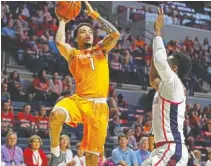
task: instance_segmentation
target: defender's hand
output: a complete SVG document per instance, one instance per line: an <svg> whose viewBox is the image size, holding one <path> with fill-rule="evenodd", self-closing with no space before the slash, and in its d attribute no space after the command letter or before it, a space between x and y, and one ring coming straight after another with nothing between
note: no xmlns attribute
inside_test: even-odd
<svg viewBox="0 0 211 166"><path fill-rule="evenodd" d="M159 37L164 24L164 14L163 7L159 7L161 8L158 8L158 15L156 20L154 24L154 28L156 36L157 34Z"/></svg>

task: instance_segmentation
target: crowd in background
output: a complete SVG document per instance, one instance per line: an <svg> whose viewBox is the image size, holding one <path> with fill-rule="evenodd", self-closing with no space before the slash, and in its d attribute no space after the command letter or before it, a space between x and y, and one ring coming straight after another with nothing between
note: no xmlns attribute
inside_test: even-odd
<svg viewBox="0 0 211 166"><path fill-rule="evenodd" d="M130 105L129 105L120 92L119 95L112 84L110 84L108 102L110 113L110 117L107 140L112 143L117 144L121 147L126 145L135 151L141 148L145 148L144 157L150 153L148 147L146 147L151 128L152 118L151 110L145 110L140 114L133 112ZM21 79L14 84L11 84L10 79L5 76L5 73L2 73L2 97L1 126L2 130L1 131L2 136L6 136L9 131L17 131L19 137L29 137L35 134L43 138L49 138L48 127L48 116L52 107L48 108L42 104L36 111L32 111L32 105L26 103L21 110L17 111L13 109L13 101L17 100L17 95L23 94L23 99L27 98L26 92L21 89ZM186 143L188 146L190 154L190 162L194 162L196 166L198 162L203 164L207 159L207 157L200 154L207 155L211 144L211 105L202 108L200 104L197 103L193 105L187 103L184 127L184 132L186 139ZM45 78L47 83L41 82L40 84L38 75L33 81L34 95L32 100L44 101L45 100L50 101L50 105L53 106L57 99L63 96L68 96L72 94L73 90L71 85L71 81L67 83L59 79L52 79ZM115 154L118 149L112 152L111 156L106 156L109 160L107 162L116 162ZM15 91L13 90L9 92L7 88L11 86L20 92L18 93L10 93ZM53 85L50 89L44 89L51 82ZM13 72L11 75L16 75L13 77L18 77L18 73ZM45 77L45 70L39 72ZM55 73L53 78L57 78L57 73ZM134 110L137 112L142 112L138 110ZM51 94L47 92L55 92ZM137 159L142 161L144 159Z"/></svg>
<svg viewBox="0 0 211 166"><path fill-rule="evenodd" d="M5 44L9 41L14 44L11 48L11 45L5 45L6 49L10 50L14 48L14 56L20 64L23 64L33 72L38 72L42 68L46 68L49 73L58 72L63 75L69 74L67 64L57 50L55 42L55 37L58 27L58 20L55 15L53 4L51 2L41 3L24 3L20 5L15 3L8 6L6 2L2 2L2 29L1 33ZM149 84L148 77L152 54L152 46L148 44L144 41L144 37L131 35L130 29L120 27L117 20L114 25L120 30L121 36L116 46L109 54L109 63L111 80L120 83L126 83L142 85L144 90ZM205 38L203 43L199 42L196 36L194 40L187 36L183 41L164 41L168 55L175 51L182 51L192 58L193 62L193 69L190 77L185 81L193 84L187 85L187 89L194 89L195 91L206 92L202 87L203 80L211 83L211 46L207 38ZM94 43L96 43L106 36L106 32L100 28L102 27L97 21L89 19L82 11L76 20L70 22L66 27L66 42L72 46L77 46L73 37L73 31L77 24L81 22L90 22L95 30L95 39Z"/></svg>
<svg viewBox="0 0 211 166"><path fill-rule="evenodd" d="M15 160L15 164L23 164L30 165L31 162L36 163L32 157L32 149L36 147L44 165L48 159L45 152L40 149L42 144L42 138L48 138L48 116L51 110L45 106L46 104L52 106L60 97L73 95L72 80L68 74L67 65L63 58L60 56L55 44L55 34L58 28L58 21L53 13L54 5L50 2L39 3L33 2L25 4L20 4L16 3L8 5L6 2L2 2L2 36L15 45L15 56L19 63L26 65L31 71L39 73L34 78L30 88L26 91L23 87L21 79L16 71L9 74L3 71L1 77L2 94L1 92L2 101L1 120L2 134L7 140L13 140L8 138L13 136L14 142L6 141L6 145L2 147L5 158L1 159L6 163L11 163L13 159L8 158L7 152L7 148L13 148L17 141L17 135L13 133L8 134L8 131L17 131L19 138L32 136L29 141L29 146L23 151L17 147L19 154ZM142 163L149 155L148 139L152 121L151 109L142 111L136 109L135 112L142 112L138 115L131 111L131 107L125 100L123 95L117 93L114 87L110 84L108 102L110 113L110 117L108 133L108 140L115 144L119 144L119 148L113 149L111 156L105 156L99 162L99 166L115 163L122 159L119 150L127 147L130 155L127 162L138 163ZM148 77L152 52L152 47L145 42L142 36L132 36L129 29L120 28L117 21L115 25L119 29L121 36L119 41L114 49L110 52L109 59L110 72L111 80L116 82L125 83L141 84L145 90L148 85ZM211 106L201 108L200 104L197 103L193 105L187 104L184 132L190 155L189 165L202 166L211 162L211 156L209 148L211 144ZM190 79L191 81L195 80L198 90L205 92L201 86L198 78L210 82L211 70L211 47L209 42L206 38L203 43L200 43L197 38L193 39L187 38L183 41L171 41L165 42L167 53L170 54L174 51L183 51L188 56L192 57L193 63L193 68ZM66 36L66 42L74 46L76 44L72 37L72 30L78 23L92 20L85 15L81 14L76 20L67 25ZM101 40L107 34L101 29L101 25L95 21L91 21L92 24L96 31L95 43ZM76 161L82 161L75 158L70 150L70 139L66 141L60 143L65 145L64 151L68 150L70 165L76 165ZM26 103L20 111L13 110L13 101L22 101ZM43 101L42 105L33 112L33 106L29 104L32 100ZM82 157L83 153L78 150L79 145L76 147L78 158ZM52 74L52 79L47 77L46 72ZM59 74L65 75L62 81L59 77ZM39 70L44 67L46 70ZM11 46L6 45L7 49Z"/></svg>

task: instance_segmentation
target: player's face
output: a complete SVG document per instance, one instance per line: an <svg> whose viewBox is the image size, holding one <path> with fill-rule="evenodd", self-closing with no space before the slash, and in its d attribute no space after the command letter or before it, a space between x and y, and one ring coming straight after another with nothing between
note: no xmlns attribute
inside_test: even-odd
<svg viewBox="0 0 211 166"><path fill-rule="evenodd" d="M145 151L148 151L149 147L149 142L147 140L143 141L143 143L141 145L141 149Z"/></svg>
<svg viewBox="0 0 211 166"><path fill-rule="evenodd" d="M12 147L16 145L17 141L17 137L14 133L13 135L10 135L7 139L7 144Z"/></svg>
<svg viewBox="0 0 211 166"><path fill-rule="evenodd" d="M88 26L83 26L79 28L77 36L77 40L79 45L82 44L80 45L89 44L93 44L93 33L92 29Z"/></svg>
<svg viewBox="0 0 211 166"><path fill-rule="evenodd" d="M38 150L40 147L40 140L39 139L35 139L32 141L31 148L34 150Z"/></svg>

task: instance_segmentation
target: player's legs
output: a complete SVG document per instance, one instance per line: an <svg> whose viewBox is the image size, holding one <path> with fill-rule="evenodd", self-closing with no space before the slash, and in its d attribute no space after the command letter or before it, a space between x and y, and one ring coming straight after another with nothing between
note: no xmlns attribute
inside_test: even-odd
<svg viewBox="0 0 211 166"><path fill-rule="evenodd" d="M108 108L106 104L92 103L91 102L92 107L92 111L91 109L89 113L89 116L87 116L84 122L84 134L83 139L80 147L86 151L85 158L86 156L86 165L89 166L97 166L100 153L103 153L104 149L104 145L107 132L107 128L109 115L108 112Z"/></svg>
<svg viewBox="0 0 211 166"><path fill-rule="evenodd" d="M168 143L170 144L165 144L153 150L150 155L142 164L142 166L167 166L169 161L170 161L171 157L174 156L175 152L175 150L176 144L174 144Z"/></svg>
<svg viewBox="0 0 211 166"><path fill-rule="evenodd" d="M60 134L62 130L64 122L65 122L67 116L66 112L62 110L55 107L50 114L49 119L49 130L51 145L51 151L54 155L58 157L60 155L59 140Z"/></svg>
<svg viewBox="0 0 211 166"><path fill-rule="evenodd" d="M176 166L187 166L189 155L186 145L183 144L182 146L181 159L177 162Z"/></svg>
<svg viewBox="0 0 211 166"><path fill-rule="evenodd" d="M52 111L50 115L49 125L50 129L50 133L51 147L51 153L52 153L50 162L49 163L50 166L56 166L60 163L63 162L65 154L61 153L60 154L59 139L63 126L64 123L75 122L80 122L82 121L81 114L76 103L73 98L71 98L67 97L59 101L55 106Z"/></svg>

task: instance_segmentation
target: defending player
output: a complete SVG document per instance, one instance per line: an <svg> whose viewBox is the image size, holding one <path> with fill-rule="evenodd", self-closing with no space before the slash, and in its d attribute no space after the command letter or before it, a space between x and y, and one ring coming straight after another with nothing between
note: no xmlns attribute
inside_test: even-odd
<svg viewBox="0 0 211 166"><path fill-rule="evenodd" d="M150 78L151 86L157 91L154 97L153 106L153 115L152 126L156 145L156 149L153 150L149 158L144 162L142 166L164 166L171 165L182 166L186 166L188 161L188 152L184 141L183 126L185 116L186 100L185 93L185 89L181 81L191 70L191 62L190 58L182 53L174 53L167 58L167 54L161 36L161 31L163 27L164 21L164 15L163 10L161 7L158 12L158 17L154 24L155 34L156 35L153 41L153 57L150 74Z"/></svg>
<svg viewBox="0 0 211 166"><path fill-rule="evenodd" d="M81 145L81 149L86 152L86 166L97 166L98 159L98 155L103 152L107 129L109 114L108 107L106 102L109 84L109 72L107 58L107 54L116 44L120 35L117 29L110 23L103 18L95 11L94 11L89 3L85 2L87 10L86 13L93 19L98 21L102 24L102 28L109 34L95 46L93 46L93 30L90 24L85 23L79 24L74 33L78 45L78 49L72 47L65 42L65 20L58 17L60 19L59 26L56 36L56 43L61 55L65 58L68 63L69 69L73 76L76 82L76 94L70 97L64 98L57 103L50 114L50 127L51 149L51 159L49 163L50 166L56 166L64 160L65 154L60 152L59 143L59 138L64 122L74 127L78 123L84 123L84 133Z"/></svg>

